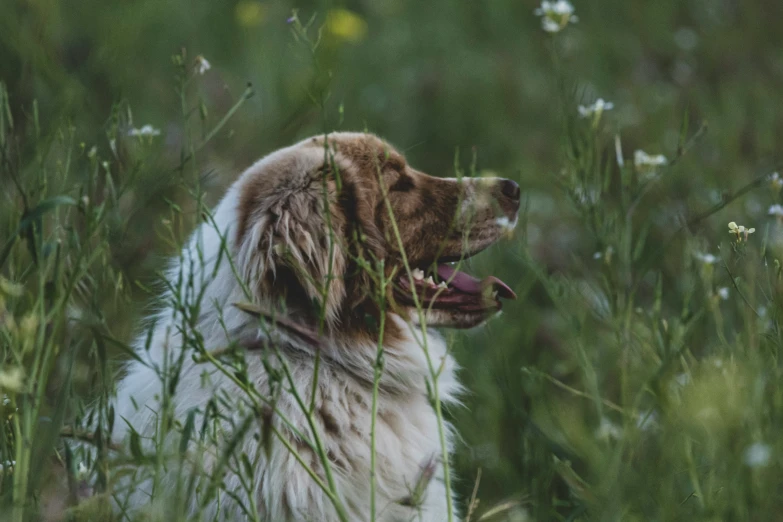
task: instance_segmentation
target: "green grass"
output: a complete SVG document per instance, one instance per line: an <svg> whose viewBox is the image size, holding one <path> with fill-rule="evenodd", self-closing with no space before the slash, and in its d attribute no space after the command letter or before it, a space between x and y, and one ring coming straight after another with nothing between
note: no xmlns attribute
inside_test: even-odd
<svg viewBox="0 0 783 522"><path fill-rule="evenodd" d="M52 489L74 493L81 458L72 455L73 435L97 446L99 458L114 451L102 435L112 417L107 391L140 318L159 290L158 270L242 168L271 150L325 130L370 129L400 147L413 165L435 175L499 173L522 184L526 210L515 235L469 263L474 272L501 276L521 297L486 327L474 332L449 332L466 386L465 407L445 412L462 434L453 464L459 480L452 485L465 507L475 490L474 520L776 520L781 510L783 391L780 383L782 222L766 211L782 197L769 175L777 169L779 136L783 134L782 4L775 2L582 2L575 4L579 22L552 36L542 31L532 2L393 1L301 4L83 1L73 4L5 0L0 21L0 386L4 395L0 436L0 519L33 520L45 514ZM294 6L303 21L317 14L308 36L324 25L317 49L286 22ZM580 118L577 108L601 97L615 104L597 120ZM98 492L115 476L106 458L88 464ZM75 520L100 519L106 498L100 495L75 510ZM73 433L73 426L88 425L84 405L98 400L101 430ZM636 149L667 156L667 166L644 168L633 165ZM162 132L157 137L128 137L126 129L149 124ZM757 229L746 241L728 233L731 221ZM208 59L213 68L200 76L191 69L198 54Z"/></svg>

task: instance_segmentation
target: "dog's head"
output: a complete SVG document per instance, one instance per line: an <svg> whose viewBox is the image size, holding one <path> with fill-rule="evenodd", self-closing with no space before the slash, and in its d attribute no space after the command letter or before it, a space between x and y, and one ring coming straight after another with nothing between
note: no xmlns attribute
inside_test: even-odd
<svg viewBox="0 0 783 522"><path fill-rule="evenodd" d="M238 225L234 231L239 269L261 300L282 305L289 316L316 326L320 318L327 329L371 334L381 314L396 314L408 321L434 326L467 328L477 325L501 308L500 299L516 297L509 287L495 277L480 280L460 270L463 260L485 249L516 224L521 192L515 182L499 178L461 179L432 177L409 166L399 152L374 135L359 133L338 133L312 138L267 156L245 172L238 185Z"/></svg>

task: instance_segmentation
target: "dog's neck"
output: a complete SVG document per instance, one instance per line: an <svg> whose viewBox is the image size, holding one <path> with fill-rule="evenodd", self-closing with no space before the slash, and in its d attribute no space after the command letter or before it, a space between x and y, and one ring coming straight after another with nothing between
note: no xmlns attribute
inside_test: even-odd
<svg viewBox="0 0 783 522"><path fill-rule="evenodd" d="M377 382L380 392L389 396L404 396L412 394L428 394L426 381L431 380L430 367L448 369L447 381L454 380L451 374L455 366L441 336L434 331L418 329L405 322L395 314L388 314L386 331L370 335L364 330L355 335L343 330L310 324L300 318L294 318L271 312L255 305L239 305L249 319L236 333L236 339L246 352L262 352L282 355L292 364L311 364L315 357L320 357L322 363L343 372L370 391ZM383 370L378 378L375 371L380 361Z"/></svg>

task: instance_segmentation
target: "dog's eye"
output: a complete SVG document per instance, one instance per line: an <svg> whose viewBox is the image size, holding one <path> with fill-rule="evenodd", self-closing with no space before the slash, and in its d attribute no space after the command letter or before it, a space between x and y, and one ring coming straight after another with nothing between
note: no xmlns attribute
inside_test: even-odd
<svg viewBox="0 0 783 522"><path fill-rule="evenodd" d="M392 184L389 189L390 191L401 192L407 192L415 188L414 180L409 176L407 174L401 173L397 178Z"/></svg>

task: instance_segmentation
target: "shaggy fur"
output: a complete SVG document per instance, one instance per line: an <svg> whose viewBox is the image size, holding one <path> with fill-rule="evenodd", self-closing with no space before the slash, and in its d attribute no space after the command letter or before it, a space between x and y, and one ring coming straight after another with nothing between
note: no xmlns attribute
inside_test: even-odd
<svg viewBox="0 0 783 522"><path fill-rule="evenodd" d="M230 188L210 219L196 230L166 275L170 284L162 308L135 346L142 362L133 362L117 389L115 437L129 439L140 433L144 450L180 447L179 435L161 436L162 427L191 417L196 428L187 451L187 465L206 471L205 477L220 464L225 446L236 443L235 455L246 454L251 465L253 483L243 485L234 471L242 463L232 458L222 470L223 486L269 521L339 520L331 501L294 456L271 432L275 428L325 483L326 474L318 455L304 439L312 440L311 429L287 382L280 384L279 375L284 364L289 368L293 383L307 404L314 398L313 418L349 520L370 520L370 444L372 389L379 336L383 340L384 365L379 387L376 444L377 521L442 521L447 517L437 420L428 396L429 364L443 367L437 384L443 404L454 404L460 391L455 364L440 334L420 326L423 317L427 326L473 327L499 310L497 298L463 295L450 289L451 300L433 296L433 286L411 285L404 264L424 270L441 262L458 260L483 250L516 223L520 192L515 183L500 179L460 180L431 177L408 166L401 154L372 134L341 133L312 138L269 155L246 170ZM209 478L197 483L182 508L228 521L244 518L229 496L207 497ZM175 484L138 476L128 495L118 493L118 501L142 509L154 498L174 498ZM193 356L202 349L217 352L237 343L244 349L232 351L229 376ZM233 374L273 402L251 401L237 386ZM263 308L265 322L233 305L250 301ZM414 308L411 288L417 290L426 310L420 316ZM411 494L417 483L426 486L420 499ZM447 445L450 453L454 431L446 424ZM210 422L202 429L205 412L210 412ZM379 273L392 283L380 286Z"/></svg>

